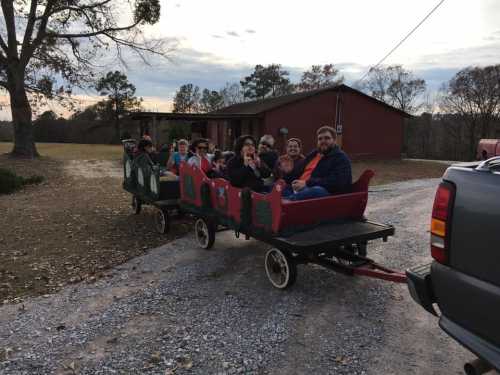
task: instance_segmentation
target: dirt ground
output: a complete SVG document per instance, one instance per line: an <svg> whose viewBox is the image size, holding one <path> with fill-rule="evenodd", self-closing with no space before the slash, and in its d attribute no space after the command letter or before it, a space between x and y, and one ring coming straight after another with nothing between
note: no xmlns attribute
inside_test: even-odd
<svg viewBox="0 0 500 375"><path fill-rule="evenodd" d="M145 252L149 249L163 244L186 233L189 228L187 222L179 222L168 235L159 235L154 231L153 222L154 208L146 207L140 215L133 215L130 206L131 195L121 189L121 169L119 161L99 160L59 160L46 158L33 161L13 160L1 155L0 166L12 169L23 176L42 175L47 179L41 185L30 186L15 194L0 196L0 258L0 302L24 296L45 294L54 292L66 284L85 280L92 281L99 278L103 271Z"/></svg>
<svg viewBox="0 0 500 375"><path fill-rule="evenodd" d="M0 285L0 301L10 301L30 295L42 295L55 292L66 284L84 280L93 281L101 276L105 270L183 235L190 230L189 220L178 221L171 228L171 233L163 236L156 233L153 228L153 208L146 207L141 215L133 216L130 206L130 195L121 188L122 173L120 164L121 150L120 146L55 144L39 144L38 148L43 157L36 161L14 160L0 154L0 167L12 169L22 176L42 175L46 178L42 184L27 187L16 194L0 196ZM374 185L417 178L440 177L445 169L445 165L426 162L398 161L353 162L355 178L367 167L376 171ZM10 144L0 142L0 153L10 151Z"/></svg>

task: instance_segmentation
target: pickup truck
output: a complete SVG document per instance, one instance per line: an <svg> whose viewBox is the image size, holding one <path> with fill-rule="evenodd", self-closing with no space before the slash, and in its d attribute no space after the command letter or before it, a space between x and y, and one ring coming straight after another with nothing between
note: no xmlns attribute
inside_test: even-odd
<svg viewBox="0 0 500 375"><path fill-rule="evenodd" d="M478 358L464 366L466 374L482 374L494 368L500 372L500 157L495 157L482 162L456 164L447 169L437 189L433 206L430 229L430 251L433 259L432 263L411 268L406 271L408 287L412 298L426 310L437 316L434 304L439 307L439 326L454 339L474 353Z"/></svg>

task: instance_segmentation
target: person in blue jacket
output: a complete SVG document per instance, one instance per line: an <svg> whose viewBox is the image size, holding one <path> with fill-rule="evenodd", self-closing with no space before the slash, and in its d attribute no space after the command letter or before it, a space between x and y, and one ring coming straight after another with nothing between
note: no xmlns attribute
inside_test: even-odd
<svg viewBox="0 0 500 375"><path fill-rule="evenodd" d="M350 193L352 182L352 174L351 163L348 157L340 148L336 143L336 132L332 127L324 126L317 130L317 149L313 150L293 171L286 176L285 180L288 184L283 193L284 198L292 201L323 197L335 194Z"/></svg>

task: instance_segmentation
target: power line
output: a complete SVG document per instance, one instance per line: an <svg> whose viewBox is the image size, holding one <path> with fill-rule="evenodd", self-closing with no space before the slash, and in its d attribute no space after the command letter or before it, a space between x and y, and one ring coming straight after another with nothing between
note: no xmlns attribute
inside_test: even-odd
<svg viewBox="0 0 500 375"><path fill-rule="evenodd" d="M433 7L421 21L394 47L381 59L377 62L377 64L372 67L371 66L368 70L355 84L356 85L364 79L369 74L371 70L376 68L386 59L400 46L427 20L444 2L446 0L440 0L437 5Z"/></svg>

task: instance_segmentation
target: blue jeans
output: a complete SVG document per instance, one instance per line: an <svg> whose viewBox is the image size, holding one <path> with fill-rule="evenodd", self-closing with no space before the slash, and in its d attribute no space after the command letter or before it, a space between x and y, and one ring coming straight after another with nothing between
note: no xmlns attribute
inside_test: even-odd
<svg viewBox="0 0 500 375"><path fill-rule="evenodd" d="M291 201L297 201L310 199L324 197L331 195L326 189L320 186L306 187L296 193L293 192L292 186L287 186L282 193L282 197Z"/></svg>

